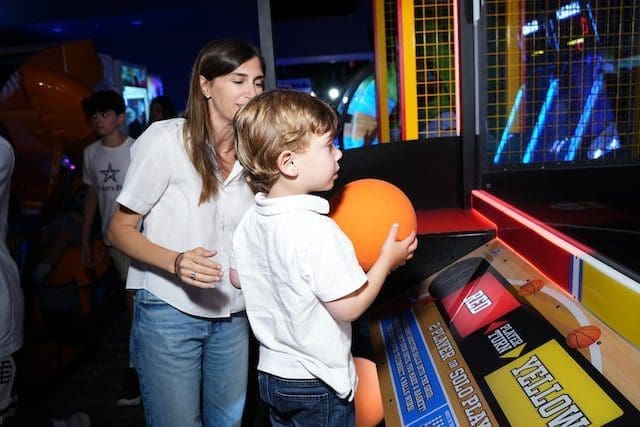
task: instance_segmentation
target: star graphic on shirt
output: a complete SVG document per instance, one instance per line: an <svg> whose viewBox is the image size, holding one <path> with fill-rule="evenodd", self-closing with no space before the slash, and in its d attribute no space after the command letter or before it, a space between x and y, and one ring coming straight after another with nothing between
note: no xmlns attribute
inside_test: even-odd
<svg viewBox="0 0 640 427"><path fill-rule="evenodd" d="M117 182L117 179L116 174L121 170L117 169L113 169L111 163L109 163L107 169L105 170L100 170L100 174L101 172L104 176L104 180L103 183L105 183L109 181L110 180L114 180L112 181Z"/></svg>

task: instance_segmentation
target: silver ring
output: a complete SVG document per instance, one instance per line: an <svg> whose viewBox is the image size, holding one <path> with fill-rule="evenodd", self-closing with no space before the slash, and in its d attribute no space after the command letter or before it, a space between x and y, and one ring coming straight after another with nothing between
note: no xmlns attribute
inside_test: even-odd
<svg viewBox="0 0 640 427"><path fill-rule="evenodd" d="M196 273L192 271L190 275L190 278L195 281L196 279Z"/></svg>

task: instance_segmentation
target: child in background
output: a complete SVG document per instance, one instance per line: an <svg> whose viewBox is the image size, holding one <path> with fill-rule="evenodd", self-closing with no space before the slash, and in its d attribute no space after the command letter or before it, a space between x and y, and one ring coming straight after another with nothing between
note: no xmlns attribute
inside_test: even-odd
<svg viewBox="0 0 640 427"><path fill-rule="evenodd" d="M125 119L125 103L121 95L112 90L97 91L82 102L82 106L90 121L91 126L99 139L84 149L82 169L84 182L87 188L83 209L82 236L82 261L87 268L93 265L90 242L95 214L99 208L101 223L101 231L110 256L124 287L127 276L130 260L125 254L110 244L106 237L108 227L116 207L116 199L120 192L130 163L130 149L135 140L121 132L121 126ZM117 406L138 406L141 400L137 376L130 365L125 374L121 391L121 397L117 402ZM127 294L127 304L131 306L131 294Z"/></svg>
<svg viewBox="0 0 640 427"><path fill-rule="evenodd" d="M310 193L330 190L336 180L342 153L332 144L337 125L336 113L329 105L303 92L276 90L256 96L239 111L234 121L236 136L236 155L258 192L254 204L247 212L234 232L230 277L232 285L242 287L251 328L260 343L258 373L261 399L270 407L272 425L310 425L347 426L355 424L353 397L358 382L351 352L351 322L359 317L375 299L389 273L412 257L417 245L415 231L401 241L396 241L398 225L392 225L378 259L368 272L364 272L358 263L352 243L328 215L329 205L326 200Z"/></svg>

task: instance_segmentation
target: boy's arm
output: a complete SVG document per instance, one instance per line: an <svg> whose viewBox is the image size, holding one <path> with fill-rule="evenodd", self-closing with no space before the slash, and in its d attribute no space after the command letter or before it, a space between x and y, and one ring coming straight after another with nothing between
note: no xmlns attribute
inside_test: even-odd
<svg viewBox="0 0 640 427"><path fill-rule="evenodd" d="M91 249L90 240L92 227L98 203L97 198L97 194L93 186L85 183L87 189L84 200L83 209L82 238L82 247L81 256L83 264L88 267L92 266Z"/></svg>
<svg viewBox="0 0 640 427"><path fill-rule="evenodd" d="M417 247L416 231L411 232L406 238L401 241L396 241L398 225L394 223L384 243L379 257L367 273L368 282L356 291L346 296L323 304L336 320L350 322L356 320L371 304L375 299L390 272L413 257L413 253Z"/></svg>

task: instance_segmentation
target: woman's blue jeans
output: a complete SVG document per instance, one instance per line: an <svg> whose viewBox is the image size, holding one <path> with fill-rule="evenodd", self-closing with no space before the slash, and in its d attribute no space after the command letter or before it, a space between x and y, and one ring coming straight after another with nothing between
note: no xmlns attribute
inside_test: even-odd
<svg viewBox="0 0 640 427"><path fill-rule="evenodd" d="M298 380L282 378L259 371L258 378L261 399L269 406L269 413L272 426L329 427L351 427L355 425L355 414L353 402L338 397L334 390L318 379Z"/></svg>
<svg viewBox="0 0 640 427"><path fill-rule="evenodd" d="M130 358L138 374L147 427L165 426L169 427L212 426L217 427L240 426L246 395L248 368L248 342L249 334L248 323L245 313L235 314L229 318L211 319L192 316L181 312L144 289L136 292L130 341Z"/></svg>

